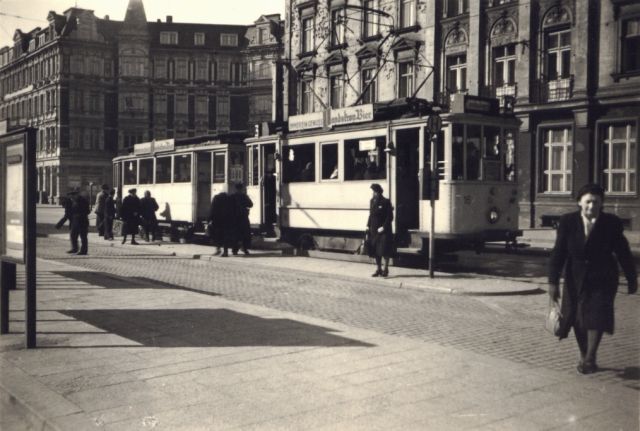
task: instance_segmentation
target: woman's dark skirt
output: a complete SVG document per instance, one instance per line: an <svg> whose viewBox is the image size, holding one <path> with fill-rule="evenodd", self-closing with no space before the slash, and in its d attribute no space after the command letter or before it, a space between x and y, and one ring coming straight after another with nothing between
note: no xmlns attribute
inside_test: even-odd
<svg viewBox="0 0 640 431"><path fill-rule="evenodd" d="M384 232L382 233L374 232L370 233L371 257L380 257L389 258L393 256L394 252L393 235L389 232Z"/></svg>

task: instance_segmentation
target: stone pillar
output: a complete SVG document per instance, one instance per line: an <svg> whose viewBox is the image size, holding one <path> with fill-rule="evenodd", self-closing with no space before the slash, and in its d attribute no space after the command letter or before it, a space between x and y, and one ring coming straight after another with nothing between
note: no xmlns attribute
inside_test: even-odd
<svg viewBox="0 0 640 431"><path fill-rule="evenodd" d="M467 60L467 83L468 93L472 95L478 95L483 82L482 79L484 64L484 56L482 50L482 34L480 26L481 6L482 0L469 0L469 43L466 56Z"/></svg>
<svg viewBox="0 0 640 431"><path fill-rule="evenodd" d="M573 167L573 190L574 194L583 185L591 181L593 177L592 172L593 158L590 156L593 154L592 145L593 132L589 125L589 111L586 109L574 111L575 124L573 141L574 145L573 156L574 160Z"/></svg>
<svg viewBox="0 0 640 431"><path fill-rule="evenodd" d="M530 0L519 0L518 7L518 34L517 41L524 41L516 47L516 64L515 75L517 87L517 92L516 105L521 104L527 104L529 101L529 86L530 80L536 77L534 66L536 59L536 41L532 40L531 17L531 4Z"/></svg>

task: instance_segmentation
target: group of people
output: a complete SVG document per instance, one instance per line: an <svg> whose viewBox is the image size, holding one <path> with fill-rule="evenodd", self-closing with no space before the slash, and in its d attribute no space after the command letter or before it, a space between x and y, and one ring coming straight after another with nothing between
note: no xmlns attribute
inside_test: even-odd
<svg viewBox="0 0 640 431"><path fill-rule="evenodd" d="M139 199L136 194L137 190L133 188L128 190L128 195L119 203L116 199L116 190L103 183L100 193L96 197L96 206L94 212L96 216L96 226L99 236L107 240L114 240L113 230L114 220L119 217L123 222L123 244L127 241L127 236L131 234L131 244L137 245L135 237L141 224L144 228L145 240L156 241L158 222L155 214L159 207L155 199L151 195L149 191L145 192L144 198ZM64 215L55 226L58 230L69 220L71 249L66 252L70 254L86 255L88 251L88 237L90 206L88 199L80 193L79 188L73 188L62 201L64 209Z"/></svg>
<svg viewBox="0 0 640 431"><path fill-rule="evenodd" d="M249 249L251 246L251 233L249 217L250 210L253 206L253 203L246 193L246 190L243 184L239 183L235 185L233 193L222 192L215 195L212 200L209 213L207 230L211 239L212 244L217 247L215 254L221 254L222 257L228 257L228 248L231 248L233 254L237 255L240 248L246 256L250 254Z"/></svg>

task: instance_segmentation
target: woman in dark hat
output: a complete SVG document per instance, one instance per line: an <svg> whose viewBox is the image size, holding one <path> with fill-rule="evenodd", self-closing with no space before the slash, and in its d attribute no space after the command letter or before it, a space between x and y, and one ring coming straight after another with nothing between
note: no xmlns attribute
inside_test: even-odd
<svg viewBox="0 0 640 431"><path fill-rule="evenodd" d="M566 338L572 326L580 353L580 360L577 366L578 373L589 374L597 371L596 355L603 333L614 334L614 301L618 287L618 262L622 268L628 282L628 291L630 295L637 291L637 274L629 245L624 235L622 221L616 216L602 211L605 192L598 184L587 184L580 189L576 195L579 211L563 215L559 223L555 245L550 258L549 277L549 294L552 300L556 300L562 295L562 312L568 319L559 336L560 339ZM564 270L565 284L560 294L559 279Z"/></svg>
<svg viewBox="0 0 640 431"><path fill-rule="evenodd" d="M367 224L367 233L369 237L371 248L370 254L375 258L377 269L372 275L374 277L382 276L387 278L389 258L392 256L394 250L393 243L392 225L393 217L393 208L390 201L383 196L383 189L378 183L373 183L370 187L373 192L373 196L370 202L370 212ZM384 269L381 267L382 259L384 259Z"/></svg>
<svg viewBox="0 0 640 431"><path fill-rule="evenodd" d="M127 235L131 233L131 244L135 245L139 244L135 240L135 235L138 231L140 212L141 212L140 199L136 196L137 189L133 188L128 190L128 195L123 200L120 212L120 216L123 221L123 237L122 244L125 244L127 239Z"/></svg>

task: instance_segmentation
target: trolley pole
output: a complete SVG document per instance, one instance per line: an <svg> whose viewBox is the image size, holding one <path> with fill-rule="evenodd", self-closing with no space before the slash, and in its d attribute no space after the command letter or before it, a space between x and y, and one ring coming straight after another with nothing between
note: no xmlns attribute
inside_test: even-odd
<svg viewBox="0 0 640 431"><path fill-rule="evenodd" d="M435 244L435 194L433 188L434 183L433 178L433 174L437 175L437 164L435 147L436 148L436 139L432 134L430 137L430 165L431 174L429 180L432 183L428 186L432 188L430 195L430 206L431 212L429 238L429 277L434 279Z"/></svg>

